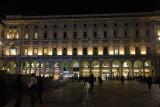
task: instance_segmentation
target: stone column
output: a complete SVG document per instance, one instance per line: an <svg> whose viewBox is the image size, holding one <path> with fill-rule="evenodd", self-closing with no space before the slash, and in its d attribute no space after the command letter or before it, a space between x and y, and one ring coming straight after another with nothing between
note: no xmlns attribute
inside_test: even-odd
<svg viewBox="0 0 160 107"><path fill-rule="evenodd" d="M102 78L102 63L100 61L100 68L99 66L100 72L99 74Z"/></svg>
<svg viewBox="0 0 160 107"><path fill-rule="evenodd" d="M109 76L110 77L112 78L112 61L109 68L110 69L109 72L110 73Z"/></svg>
<svg viewBox="0 0 160 107"><path fill-rule="evenodd" d="M54 63L52 63L52 77L54 81Z"/></svg>
<svg viewBox="0 0 160 107"><path fill-rule="evenodd" d="M121 76L119 77L123 76L123 64L121 62Z"/></svg>
<svg viewBox="0 0 160 107"><path fill-rule="evenodd" d="M79 73L81 77L82 75L81 64L81 60L79 63Z"/></svg>
<svg viewBox="0 0 160 107"><path fill-rule="evenodd" d="M16 74L21 74L20 70L20 66L18 65L16 65Z"/></svg>
<svg viewBox="0 0 160 107"><path fill-rule="evenodd" d="M49 75L50 77L50 72L51 62L49 62Z"/></svg>
<svg viewBox="0 0 160 107"><path fill-rule="evenodd" d="M89 64L90 76L92 73L92 72L91 69L92 71L91 63L90 61Z"/></svg>
<svg viewBox="0 0 160 107"><path fill-rule="evenodd" d="M31 74L31 63L29 61L29 74Z"/></svg>
<svg viewBox="0 0 160 107"><path fill-rule="evenodd" d="M145 76L145 68L144 64L142 65L143 69L143 76Z"/></svg>
<svg viewBox="0 0 160 107"><path fill-rule="evenodd" d="M132 77L136 76L134 74L134 64L132 62Z"/></svg>

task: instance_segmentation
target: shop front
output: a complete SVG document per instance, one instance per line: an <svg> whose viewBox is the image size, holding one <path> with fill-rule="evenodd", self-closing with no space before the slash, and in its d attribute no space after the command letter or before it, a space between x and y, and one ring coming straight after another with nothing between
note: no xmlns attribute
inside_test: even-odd
<svg viewBox="0 0 160 107"><path fill-rule="evenodd" d="M129 67L123 67L123 75L125 79L127 79L129 75Z"/></svg>
<svg viewBox="0 0 160 107"><path fill-rule="evenodd" d="M102 63L102 79L105 80L109 79L109 62L105 61Z"/></svg>
<svg viewBox="0 0 160 107"><path fill-rule="evenodd" d="M112 67L112 78L114 79L118 79L120 75L119 72L119 67Z"/></svg>
<svg viewBox="0 0 160 107"><path fill-rule="evenodd" d="M60 72L58 71L60 71L59 66L58 62L57 64L56 62L54 65L54 80L58 80L59 78L59 76Z"/></svg>

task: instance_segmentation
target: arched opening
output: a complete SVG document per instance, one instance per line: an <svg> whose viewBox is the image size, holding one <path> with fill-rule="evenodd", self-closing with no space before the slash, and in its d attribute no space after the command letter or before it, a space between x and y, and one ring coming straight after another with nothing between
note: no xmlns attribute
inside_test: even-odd
<svg viewBox="0 0 160 107"><path fill-rule="evenodd" d="M82 76L89 76L90 74L90 67L88 66L90 66L88 61L82 61L81 64Z"/></svg>
<svg viewBox="0 0 160 107"><path fill-rule="evenodd" d="M143 63L140 61L138 60L134 62L134 76L139 76L144 74L142 73L143 71L143 65L142 67Z"/></svg>
<svg viewBox="0 0 160 107"><path fill-rule="evenodd" d="M151 55L151 49L148 45L147 48L147 55Z"/></svg>
<svg viewBox="0 0 160 107"><path fill-rule="evenodd" d="M16 55L16 48L14 43L13 42L10 46L9 56L10 55Z"/></svg>
<svg viewBox="0 0 160 107"><path fill-rule="evenodd" d="M77 48L73 48L73 55L77 55Z"/></svg>
<svg viewBox="0 0 160 107"><path fill-rule="evenodd" d="M94 49L93 53L94 51L93 55L97 56L98 55L98 51L97 47L94 47Z"/></svg>
<svg viewBox="0 0 160 107"><path fill-rule="evenodd" d="M131 78L132 74L132 63L129 61L124 61L123 66L123 75L126 80L128 77L128 80L130 76Z"/></svg>
<svg viewBox="0 0 160 107"><path fill-rule="evenodd" d="M60 70L59 63L56 62L54 65L54 80L55 80L59 79L59 75L60 71L59 73Z"/></svg>
<svg viewBox="0 0 160 107"><path fill-rule="evenodd" d="M145 62L144 65L145 69L144 67L145 71L144 69L145 73L145 75L146 77L151 76L153 76L153 73L155 73L155 67L154 63L150 60L149 60Z"/></svg>
<svg viewBox="0 0 160 107"><path fill-rule="evenodd" d="M13 61L12 61L7 64L7 68L6 68L8 73L11 74L16 74L16 63Z"/></svg>
<svg viewBox="0 0 160 107"><path fill-rule="evenodd" d="M125 55L129 55L130 53L129 47L125 47Z"/></svg>
<svg viewBox="0 0 160 107"><path fill-rule="evenodd" d="M138 47L136 47L136 55L140 55L140 48Z"/></svg>
<svg viewBox="0 0 160 107"><path fill-rule="evenodd" d="M81 76L80 75L80 71L79 68L80 66L78 61L73 61L71 64L71 73L72 73L77 77Z"/></svg>
<svg viewBox="0 0 160 107"><path fill-rule="evenodd" d="M109 79L109 74L110 62L108 61L103 61L102 64L102 79L105 80Z"/></svg>
<svg viewBox="0 0 160 107"><path fill-rule="evenodd" d="M91 68L92 72L94 74L94 78L95 77L101 76L99 75L100 67L100 63L97 61L93 61L91 64Z"/></svg>
<svg viewBox="0 0 160 107"><path fill-rule="evenodd" d="M87 48L85 46L83 49L83 55L87 55Z"/></svg>
<svg viewBox="0 0 160 107"><path fill-rule="evenodd" d="M108 48L106 47L105 46L103 50L104 54L104 55L108 55Z"/></svg>
<svg viewBox="0 0 160 107"><path fill-rule="evenodd" d="M69 63L67 61L63 61L61 64L61 68L60 79L68 79L66 78L71 77L70 74Z"/></svg>
<svg viewBox="0 0 160 107"><path fill-rule="evenodd" d="M30 68L29 70L30 66L30 65L28 61L24 61L23 63L22 61L21 68L21 74L30 74Z"/></svg>
<svg viewBox="0 0 160 107"><path fill-rule="evenodd" d="M63 48L63 55L67 55L67 48Z"/></svg>
<svg viewBox="0 0 160 107"><path fill-rule="evenodd" d="M114 61L112 64L112 75L113 79L118 79L121 75L121 63L118 61Z"/></svg>

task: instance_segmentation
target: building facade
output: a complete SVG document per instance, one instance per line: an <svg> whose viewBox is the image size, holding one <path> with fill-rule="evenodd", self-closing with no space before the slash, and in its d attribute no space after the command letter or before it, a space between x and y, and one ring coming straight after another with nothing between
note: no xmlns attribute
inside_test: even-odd
<svg viewBox="0 0 160 107"><path fill-rule="evenodd" d="M117 77L124 76L125 78L130 77L142 75L143 76L159 76L159 67L160 63L159 59L160 49L160 12L148 12L144 13L132 13L110 14L75 15L41 16L24 16L20 15L8 16L1 21L5 24L5 29L3 42L4 46L4 50L3 61L4 59L3 67L8 73L12 74L26 74L35 73L36 75L47 76L51 76L55 79L71 77L75 74L79 76L89 76L92 72L96 76L102 76L104 80L106 77Z"/></svg>

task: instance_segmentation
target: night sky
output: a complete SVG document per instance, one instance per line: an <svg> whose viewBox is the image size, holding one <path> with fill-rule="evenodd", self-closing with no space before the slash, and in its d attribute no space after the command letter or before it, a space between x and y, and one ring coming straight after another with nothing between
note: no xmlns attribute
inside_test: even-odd
<svg viewBox="0 0 160 107"><path fill-rule="evenodd" d="M33 15L50 15L69 14L92 14L111 13L116 13L137 12L145 12L149 11L160 10L160 7L159 0L109 0L111 1L105 0L33 0L23 0L19 1L13 0L6 0L0 3L0 15L3 16L9 14L14 14Z"/></svg>

